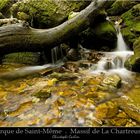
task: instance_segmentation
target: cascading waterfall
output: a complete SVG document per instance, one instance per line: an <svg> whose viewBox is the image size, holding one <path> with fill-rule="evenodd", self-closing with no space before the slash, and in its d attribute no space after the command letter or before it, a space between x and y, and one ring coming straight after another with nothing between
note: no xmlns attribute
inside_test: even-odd
<svg viewBox="0 0 140 140"><path fill-rule="evenodd" d="M125 51L129 50L123 38L122 34L120 30L119 24L117 23L115 27L117 32L117 46L116 51Z"/></svg>
<svg viewBox="0 0 140 140"><path fill-rule="evenodd" d="M13 14L11 12L10 18L13 19Z"/></svg>
<svg viewBox="0 0 140 140"><path fill-rule="evenodd" d="M63 54L62 48L59 46L57 46L51 49L52 65L53 64L54 64L58 62L58 61L63 59L64 55Z"/></svg>
<svg viewBox="0 0 140 140"><path fill-rule="evenodd" d="M104 54L100 61L96 64L97 65L92 68L94 69L93 73L100 72L106 72L110 71L111 73L111 71L116 72L122 74L126 74L122 72L124 71L128 71L124 68L124 64L127 58L131 55L133 55L133 51L130 51L127 46L124 40L120 30L119 24L116 24L117 38L117 45L116 49L112 52L100 52Z"/></svg>

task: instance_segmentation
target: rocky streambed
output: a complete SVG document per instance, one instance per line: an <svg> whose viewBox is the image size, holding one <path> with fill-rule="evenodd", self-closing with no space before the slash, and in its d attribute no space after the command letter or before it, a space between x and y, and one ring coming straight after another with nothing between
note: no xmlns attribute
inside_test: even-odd
<svg viewBox="0 0 140 140"><path fill-rule="evenodd" d="M18 79L0 80L0 126L60 126L58 127L65 126L85 126L89 127L100 126L128 126L126 127L139 126L140 124L140 94L140 75L136 73L132 73L125 78L116 73L100 73L96 74L91 72L89 62L81 61L74 62L67 62L58 68L54 69L46 69L34 74L24 77ZM1 73L8 71L15 70L16 65L1 65L0 69ZM22 66L17 65L17 69Z"/></svg>

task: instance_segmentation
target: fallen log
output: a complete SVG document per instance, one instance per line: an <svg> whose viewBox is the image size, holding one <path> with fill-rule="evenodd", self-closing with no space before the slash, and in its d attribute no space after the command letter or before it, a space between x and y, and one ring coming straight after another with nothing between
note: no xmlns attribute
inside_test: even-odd
<svg viewBox="0 0 140 140"><path fill-rule="evenodd" d="M93 22L95 18L98 14L98 9L103 8L105 3L108 1L106 0L97 0L93 2L83 10L76 16L60 25L53 28L47 29L37 29L31 28L28 24L24 23L20 23L14 24L9 25L0 27L0 54L5 54L15 52L26 52L24 51L36 52L41 51L47 48L51 48L65 41L72 36L75 35L84 30Z"/></svg>

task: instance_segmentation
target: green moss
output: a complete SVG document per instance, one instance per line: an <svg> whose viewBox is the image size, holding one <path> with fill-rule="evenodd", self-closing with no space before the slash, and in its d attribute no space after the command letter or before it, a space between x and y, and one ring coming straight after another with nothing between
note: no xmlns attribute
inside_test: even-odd
<svg viewBox="0 0 140 140"><path fill-rule="evenodd" d="M125 39L128 44L128 45L132 45L137 38L139 37L140 33L140 21L139 23L140 17L140 4L138 4L134 6L129 10L123 14L122 14L121 18L123 19L123 23L124 27L122 30L122 33Z"/></svg>
<svg viewBox="0 0 140 140"><path fill-rule="evenodd" d="M123 13L128 10L136 4L139 2L127 0L116 0L112 5L110 9L107 10L107 11L109 15L119 15Z"/></svg>
<svg viewBox="0 0 140 140"><path fill-rule="evenodd" d="M126 26L131 26L132 28L135 24L136 23L140 21L138 20L140 19L136 18L140 16L140 4L138 4L134 6L129 10L123 14L122 14L121 18L123 19Z"/></svg>
<svg viewBox="0 0 140 140"><path fill-rule="evenodd" d="M114 26L112 26L110 22L103 22L99 24L95 27L95 34L104 38L106 38L109 34L110 35L115 34L116 36L116 32ZM103 36L106 35L107 35L107 36Z"/></svg>
<svg viewBox="0 0 140 140"><path fill-rule="evenodd" d="M121 16L125 23L125 25L130 26L132 25L133 21L132 19L134 18L131 12L132 10L130 8L130 10L126 12L123 14L121 15L123 16Z"/></svg>
<svg viewBox="0 0 140 140"><path fill-rule="evenodd" d="M134 27L132 28L135 33L140 33L140 22L138 22L132 26Z"/></svg>
<svg viewBox="0 0 140 140"><path fill-rule="evenodd" d="M33 96L37 97L35 98L45 99L49 98L51 96L51 92L49 92L44 89L45 90L41 90L41 91L34 94Z"/></svg>
<svg viewBox="0 0 140 140"><path fill-rule="evenodd" d="M84 0L79 2L73 1L64 1L60 0L56 1L48 0L31 0L33 1L29 1L17 3L12 6L11 10L14 15L14 17L18 17L17 14L19 12L23 12L28 15L29 15L29 19L28 21L29 23L33 22L35 27L43 28L47 28L56 26L60 24L66 20L67 20L69 13L72 11L76 12L81 10L81 9L85 8L85 6L90 2L85 2Z"/></svg>
<svg viewBox="0 0 140 140"><path fill-rule="evenodd" d="M125 67L130 70L138 72L140 72L140 36L134 43L134 55L130 57L129 58L125 63Z"/></svg>
<svg viewBox="0 0 140 140"><path fill-rule="evenodd" d="M0 11L4 16L9 17L10 15L10 8L14 2L11 0L1 0L0 3Z"/></svg>
<svg viewBox="0 0 140 140"><path fill-rule="evenodd" d="M17 53L13 53L5 55L4 59L3 60L3 64L12 63L27 64L34 65L38 64L40 59L40 55L38 53L28 52L21 52Z"/></svg>
<svg viewBox="0 0 140 140"><path fill-rule="evenodd" d="M94 26L91 28L89 28L83 32L82 33L80 36L82 41L81 42L82 45L86 48L99 50L103 49L102 50L108 51L115 48L116 46L117 37L116 36L116 31L114 27L110 22L106 21L100 23L98 23Z"/></svg>
<svg viewBox="0 0 140 140"><path fill-rule="evenodd" d="M78 15L79 12L72 12L74 11L70 12L68 16L68 20L71 19L77 15Z"/></svg>
<svg viewBox="0 0 140 140"><path fill-rule="evenodd" d="M11 0L1 0L0 3L0 11L1 11L8 5Z"/></svg>
<svg viewBox="0 0 140 140"><path fill-rule="evenodd" d="M121 31L122 34L124 38L126 43L127 43L128 46L132 47L133 45L134 40L135 42L136 36L131 30L131 28L127 27L126 28L122 28Z"/></svg>
<svg viewBox="0 0 140 140"><path fill-rule="evenodd" d="M18 12L17 15L18 19L28 21L29 17L30 16L23 12Z"/></svg>

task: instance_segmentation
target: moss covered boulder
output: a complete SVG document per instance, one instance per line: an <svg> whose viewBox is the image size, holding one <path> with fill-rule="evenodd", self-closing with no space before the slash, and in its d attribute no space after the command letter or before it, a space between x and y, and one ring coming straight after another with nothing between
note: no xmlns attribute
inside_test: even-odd
<svg viewBox="0 0 140 140"><path fill-rule="evenodd" d="M36 65L40 63L40 53L28 52L20 52L18 53L12 53L5 55L2 61L3 64L9 64L13 63L20 64L35 65Z"/></svg>
<svg viewBox="0 0 140 140"><path fill-rule="evenodd" d="M133 46L134 50L134 55L128 58L126 62L125 63L125 67L130 70L137 72L140 72L140 36L134 43L134 48Z"/></svg>
<svg viewBox="0 0 140 140"><path fill-rule="evenodd" d="M117 39L116 35L116 31L114 27L114 25L113 25L109 22L107 21L103 21L105 22L101 22L97 24L90 28L89 28L82 33L80 37L81 37L81 44L86 48L99 50L103 49L101 50L107 50L107 51L112 49L116 47L116 43Z"/></svg>
<svg viewBox="0 0 140 140"><path fill-rule="evenodd" d="M13 5L11 9L12 14L13 12L14 17L20 18L21 20L23 19L27 21L32 25L30 26L41 28L53 27L60 24L66 20L67 20L68 16L71 11L77 12L85 8L89 3L89 2L83 0L79 1L72 1L64 0L66 1L58 0L23 0L25 1L18 2Z"/></svg>
<svg viewBox="0 0 140 140"><path fill-rule="evenodd" d="M131 8L136 4L138 3L138 2L131 0L115 0L115 1L107 11L108 15L119 15L125 12Z"/></svg>
<svg viewBox="0 0 140 140"><path fill-rule="evenodd" d="M138 4L134 6L129 10L123 14L122 14L121 18L123 19L122 26L122 30L121 28L122 34L126 42L129 46L132 46L135 41L140 35L140 21L139 23L140 19L140 4Z"/></svg>

